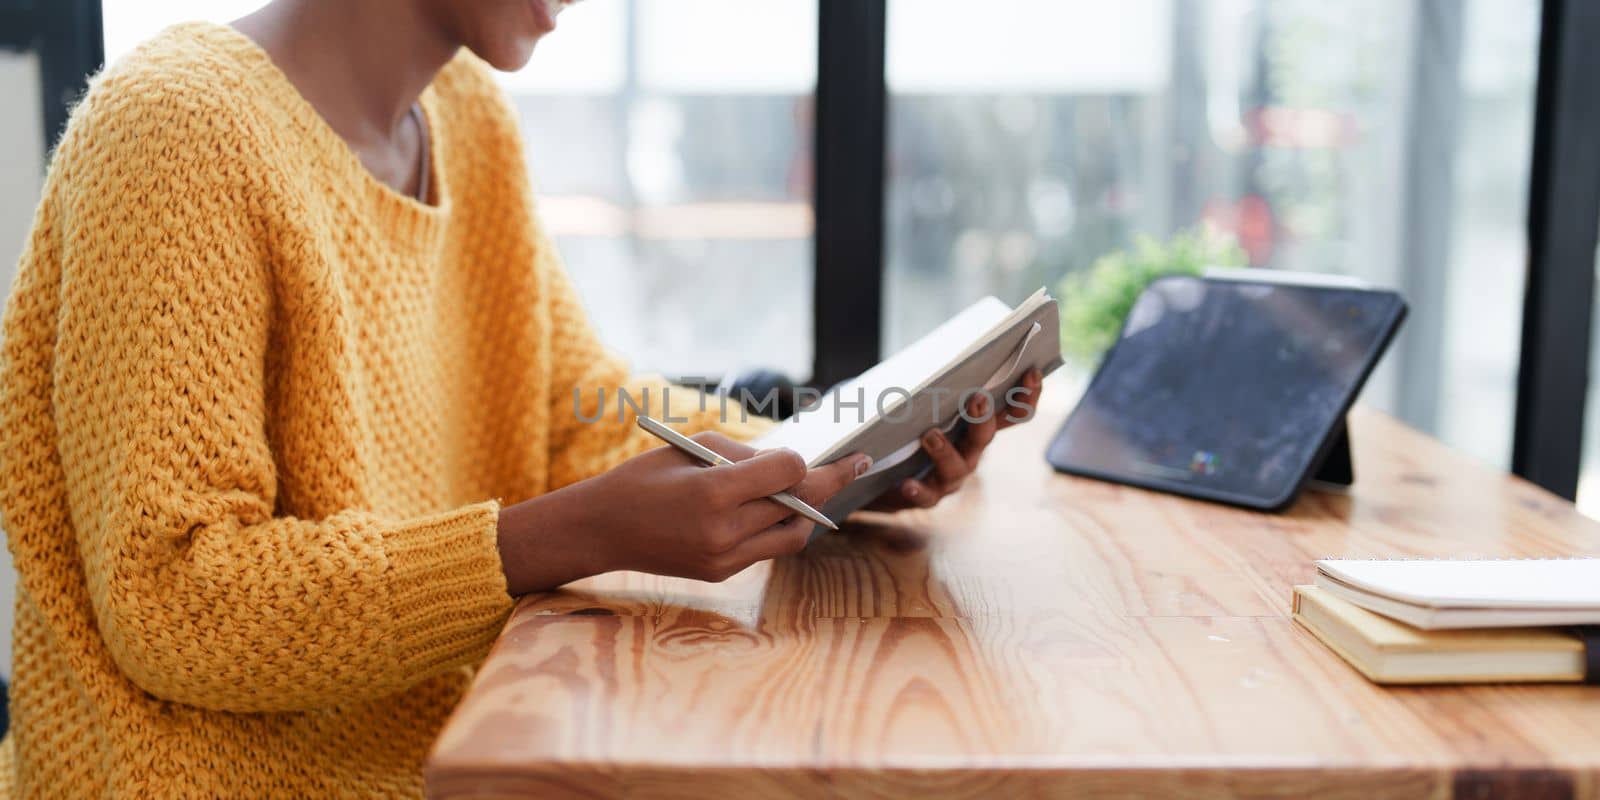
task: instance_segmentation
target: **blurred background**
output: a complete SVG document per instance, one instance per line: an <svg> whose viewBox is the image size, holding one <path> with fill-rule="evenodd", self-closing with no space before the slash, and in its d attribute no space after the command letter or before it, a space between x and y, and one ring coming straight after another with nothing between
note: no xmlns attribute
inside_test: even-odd
<svg viewBox="0 0 1600 800"><path fill-rule="evenodd" d="M1406 293L1413 317L1364 397L1487 462L1508 464L1516 373L1540 7L1534 0L1462 0L1430 5L1447 13L1423 19L1423 2L1284 0L985 0L892 0L888 3L884 349L893 352L985 294L1013 302L1143 235L1162 238L1204 222L1236 237L1252 266L1354 274ZM501 76L519 111L541 209L602 335L639 368L682 378L767 366L804 380L812 367L812 139L818 15L816 0L590 0L567 10L524 72ZM236 18L263 4L258 0L105 0L102 11L108 60L174 21Z"/></svg>
<svg viewBox="0 0 1600 800"><path fill-rule="evenodd" d="M1543 18L1552 0L991 0L887 0L882 23L885 140L882 147L881 302L857 322L875 328L878 350L891 353L985 294L1013 303L1147 237L1159 241L1202 227L1228 240L1249 266L1353 275L1406 294L1412 317L1362 398L1495 467L1511 466L1529 239L1529 197ZM759 366L806 381L827 355L819 352L814 241L821 217L814 202L818 74L833 39L819 33L819 0L590 0L565 12L526 70L500 78L519 112L541 210L603 338L642 370L709 379ZM14 110L0 119L0 275L9 278L28 227L60 98L48 79L50 51L19 40L0 54L0 93ZM101 25L104 59L113 60L168 24L188 19L231 20L263 4L257 0L60 0ZM1600 453L1590 424L1577 498L1586 512L1600 514ZM833 110L832 125L850 128L852 107Z"/></svg>

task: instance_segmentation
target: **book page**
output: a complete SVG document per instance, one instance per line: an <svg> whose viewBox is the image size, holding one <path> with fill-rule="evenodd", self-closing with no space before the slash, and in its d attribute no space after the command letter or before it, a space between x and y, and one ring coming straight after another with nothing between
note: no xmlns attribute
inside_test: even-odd
<svg viewBox="0 0 1600 800"><path fill-rule="evenodd" d="M758 448L791 448L812 464L836 444L846 440L879 416L890 411L984 341L996 327L1013 316L1013 310L997 298L987 297L970 306L911 345L853 379L825 392L816 406L799 412L772 432L751 443Z"/></svg>
<svg viewBox="0 0 1600 800"><path fill-rule="evenodd" d="M1435 608L1600 608L1600 558L1564 559L1452 560L1323 560L1316 562L1320 570L1349 584L1386 597Z"/></svg>

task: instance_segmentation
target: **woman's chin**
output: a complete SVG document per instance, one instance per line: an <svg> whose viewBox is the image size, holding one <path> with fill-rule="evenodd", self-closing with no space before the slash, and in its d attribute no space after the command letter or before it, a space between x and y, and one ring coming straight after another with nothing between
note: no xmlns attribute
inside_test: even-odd
<svg viewBox="0 0 1600 800"><path fill-rule="evenodd" d="M527 65L542 34L509 38L485 52L479 51L475 54L497 70L504 72L516 72Z"/></svg>

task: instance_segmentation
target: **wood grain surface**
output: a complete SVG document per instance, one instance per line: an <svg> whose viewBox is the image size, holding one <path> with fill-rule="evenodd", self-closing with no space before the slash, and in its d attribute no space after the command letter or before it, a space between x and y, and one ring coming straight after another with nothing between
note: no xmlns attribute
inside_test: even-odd
<svg viewBox="0 0 1600 800"><path fill-rule="evenodd" d="M1055 474L1041 454L1067 409L1059 399L1033 423L999 435L976 479L935 511L858 517L797 556L759 565L718 585L619 572L524 600L437 743L426 772L434 797L953 797L1042 796L1600 798L1600 688L1569 685L1385 688L1371 684L1289 619L1291 585L1310 582L1316 557L1600 555L1600 527L1551 494L1460 456L1377 412L1358 411L1351 421L1358 481L1349 495L1308 494L1285 514L1255 513Z"/></svg>

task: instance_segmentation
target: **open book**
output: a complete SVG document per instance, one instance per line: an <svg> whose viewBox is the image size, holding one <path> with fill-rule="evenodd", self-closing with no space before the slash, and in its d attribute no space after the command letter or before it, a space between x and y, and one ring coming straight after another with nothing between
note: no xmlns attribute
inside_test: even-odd
<svg viewBox="0 0 1600 800"><path fill-rule="evenodd" d="M873 467L820 509L836 521L866 504L900 481L921 474L932 465L920 448L920 435L937 426L958 442L966 423L961 412L976 392L988 393L994 413L1007 414L1006 394L1030 367L1047 374L1061 365L1057 303L1043 288L1014 309L992 296L979 301L900 352L858 376L826 391L773 431L752 443L759 448L787 447L796 451L813 467L862 451L874 459Z"/></svg>

